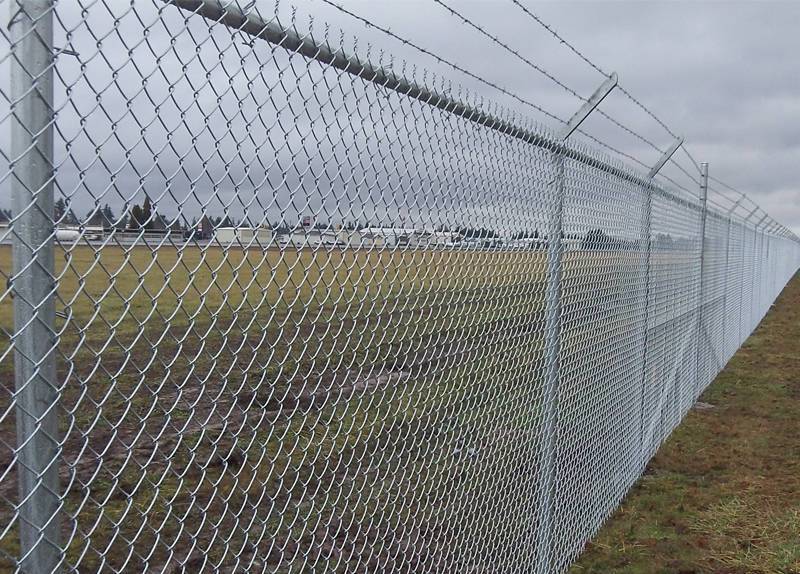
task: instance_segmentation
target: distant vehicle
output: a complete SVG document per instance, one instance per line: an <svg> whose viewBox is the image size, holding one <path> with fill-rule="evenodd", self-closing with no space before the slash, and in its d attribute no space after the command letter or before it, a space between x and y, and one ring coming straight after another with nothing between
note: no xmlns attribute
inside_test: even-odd
<svg viewBox="0 0 800 574"><path fill-rule="evenodd" d="M56 241L68 243L74 243L82 239L84 240L93 241L101 240L104 234L93 228L87 228L83 230L83 234L79 229L69 228L57 228L55 232Z"/></svg>
<svg viewBox="0 0 800 574"><path fill-rule="evenodd" d="M80 238L80 232L76 230L72 229L56 229L55 233L55 237L57 241L62 242L77 242Z"/></svg>
<svg viewBox="0 0 800 574"><path fill-rule="evenodd" d="M206 240L211 238L211 234L200 229L199 227L195 229L188 229L183 231L182 235L184 240Z"/></svg>

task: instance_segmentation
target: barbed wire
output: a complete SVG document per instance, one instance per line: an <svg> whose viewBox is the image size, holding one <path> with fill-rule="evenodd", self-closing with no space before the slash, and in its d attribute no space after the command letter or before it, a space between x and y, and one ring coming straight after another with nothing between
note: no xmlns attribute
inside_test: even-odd
<svg viewBox="0 0 800 574"><path fill-rule="evenodd" d="M512 2L520 8L530 17L535 20L538 24L546 29L546 30L587 64L602 75L607 77L609 74L592 61L560 35L553 27L544 22L544 21L517 0L512 0Z"/></svg>
<svg viewBox="0 0 800 574"><path fill-rule="evenodd" d="M319 0L322 2L333 7L339 11L363 23L366 27L375 29L412 48L459 72L464 74L532 108L548 117L565 125L568 122L553 113L507 89L494 82L490 81L451 61L393 32L389 29L373 22L362 16L355 13L336 3L331 0Z"/></svg>
<svg viewBox="0 0 800 574"><path fill-rule="evenodd" d="M741 205L740 201L743 200L755 207L757 211L760 210L765 212L758 203L753 200L749 195L731 186L715 177L709 175L709 180L713 181L728 190L739 195L740 199L735 202ZM709 188L717 193L726 197L728 197L718 189L709 184ZM778 222L767 213L768 218L783 228L787 229L784 225Z"/></svg>
<svg viewBox="0 0 800 574"><path fill-rule="evenodd" d="M699 164L692 155L684 144L681 147L686 156L687 156L699 173L702 173L702 171Z"/></svg>
<svg viewBox="0 0 800 574"><path fill-rule="evenodd" d="M733 187L721 180L713 176L709 176L709 180L714 182L728 190L739 195L739 198L735 201L733 200L720 190L709 183L708 189L715 192L730 201L733 206L740 205L742 200L746 201L752 206L756 208L754 213L759 211L765 214L768 220L778 226L779 228L792 237L797 238L797 235L790 229L775 219L747 194Z"/></svg>
<svg viewBox="0 0 800 574"><path fill-rule="evenodd" d="M451 7L441 0L432 0L444 8L452 15L459 19L463 22L494 42L538 72L569 93L578 99L585 102L587 99L565 84L548 71L521 54L506 43Z"/></svg>
<svg viewBox="0 0 800 574"><path fill-rule="evenodd" d="M693 191L689 189L683 185L679 183L674 179L660 171L655 177L655 179L665 180L674 186L674 187L683 191L690 195L692 197L696 198L698 195L697 190Z"/></svg>
<svg viewBox="0 0 800 574"><path fill-rule="evenodd" d="M713 181L722 186L728 190L736 193L746 198L750 201L749 196L745 193L735 188L713 176L709 175L709 179Z"/></svg>
<svg viewBox="0 0 800 574"><path fill-rule="evenodd" d="M595 143L625 158L634 162L640 166L647 172L651 167L651 166L632 155L616 148L583 130L578 128L577 132L586 137Z"/></svg>
<svg viewBox="0 0 800 574"><path fill-rule="evenodd" d="M394 32L389 28L376 23L330 0L319 0L328 5L360 22L368 28L372 28L421 53L537 111L545 116L562 124L567 124L566 120L499 84L487 79L456 63ZM570 94L582 101L586 99L543 68L524 56L497 37L493 35L448 5L442 0L432 0L444 8L451 14L489 39L555 83ZM568 42L551 27L530 11L517 0L510 0L595 70L607 77L606 72ZM633 155L617 148L582 129L577 129L578 133L600 146L628 160L645 169L651 169L649 165ZM622 124L599 108L597 112L616 125L660 153L664 152L651 141ZM618 86L623 93L647 113L673 137L677 137L673 131L640 102L622 87ZM701 182L687 170L674 156L668 161L699 188ZM686 193L697 194L662 172L658 177ZM686 156L699 173L700 165L685 146L681 146ZM714 178L710 177L722 185L745 196L747 200L756 205L751 199L741 192Z"/></svg>
<svg viewBox="0 0 800 574"><path fill-rule="evenodd" d="M518 0L510 0L515 4L525 13L557 39L582 60L602 75L607 76L610 75L592 61L569 42L549 25L545 23L542 19L532 12ZM629 92L621 85L617 86L623 94L661 126L666 132L674 138L679 138L670 128L667 124L660 119L648 108Z"/></svg>
<svg viewBox="0 0 800 574"><path fill-rule="evenodd" d="M562 36L551 26L530 10L518 0L510 0L516 5L525 13L583 61L595 70L605 76L609 74L586 56ZM677 139L678 137L672 129L649 109L620 84L618 84L619 91L641 109L666 131L671 136ZM701 172L699 164L685 146L681 146L684 152L699 173ZM669 162L679 165L675 158L670 158Z"/></svg>
<svg viewBox="0 0 800 574"><path fill-rule="evenodd" d="M699 187L701 184L700 180L699 180L687 171L678 161L673 158L670 158L669 162L674 165L687 177L694 183Z"/></svg>
<svg viewBox="0 0 800 574"><path fill-rule="evenodd" d="M319 0L322 2L351 17L363 23L366 27L375 29L404 44L467 76L504 94L562 124L568 124L566 120L522 97L508 89L482 77L458 64L440 56L408 39L393 32L388 28L380 25L330 0ZM619 149L579 128L577 132L595 143L616 154L633 162L647 170L651 167L636 157Z"/></svg>
<svg viewBox="0 0 800 574"><path fill-rule="evenodd" d="M442 0L434 0L432 1L440 5L457 18L503 48L516 57L537 71L541 73L574 96L585 102L589 100L579 94L539 66L509 46L504 42L494 35L490 33L468 18L448 5ZM635 138L648 145L661 154L663 151L653 142L637 132L625 125L602 109L598 108L595 112L605 118L613 124Z"/></svg>
<svg viewBox="0 0 800 574"><path fill-rule="evenodd" d="M724 192L715 187L710 182L707 190L712 191L729 202L734 205L740 202L742 196L737 197L735 196L732 197L728 192Z"/></svg>

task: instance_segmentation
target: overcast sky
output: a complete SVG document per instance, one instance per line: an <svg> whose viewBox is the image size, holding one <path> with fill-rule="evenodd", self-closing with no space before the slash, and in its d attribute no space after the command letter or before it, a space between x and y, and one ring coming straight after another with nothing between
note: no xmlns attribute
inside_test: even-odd
<svg viewBox="0 0 800 574"><path fill-rule="evenodd" d="M60 56L56 95L62 132L55 138L60 184L80 212L96 197L120 210L125 200L140 201L143 189L171 215L183 203L187 216L207 212L298 214L341 210L341 198L358 200L359 185L385 189L361 200L375 204L373 212L356 213L350 205L332 218L379 217L380 210L414 219L417 207L446 214L455 209L454 195L467 194L460 213L478 225L482 214L495 225L524 198L524 158L511 146L503 146L499 157L510 166L487 175L485 182L468 185L482 173L452 175L459 164L481 165L470 157L492 142L470 143L481 136L468 131L456 137L458 127L424 115L392 144L394 106L407 116L415 112L393 96L375 117L363 115L376 95L328 74L296 66L279 78L276 71L287 63L284 55L265 47L227 49L219 67L218 51L231 45L231 38L221 26L211 34L197 16L187 32L176 9L168 8L160 25L152 26L162 2L150 1L92 3L84 21L77 0L59 1L55 44L64 46L67 29L78 57ZM796 176L800 160L800 33L800 1L542 1L519 0L605 72L617 71L621 85L686 140L686 147L696 160L710 162L710 174L749 194L771 214L800 234L800 185ZM343 6L563 119L569 118L582 102L535 67L587 98L604 77L558 41L510 0L441 0L519 53L515 56L463 22L434 0L339 0ZM322 37L327 22L336 43L341 29L348 47L358 38L358 56L386 62L393 56L395 70L416 68L415 78L425 77L424 69L467 89L488 108L496 104L547 127L558 128L557 121L353 19L320 0L296 0L296 27ZM609 115L664 150L672 141L670 134L617 89L600 105ZM651 166L659 152L596 113L583 126L590 134ZM319 170L330 166L324 157L359 146L381 160L377 169L347 164L342 174L304 175L304 162ZM405 152L410 163L449 149L457 161L403 174L385 167L392 150ZM300 104L324 117L348 116L346 127L315 131L314 120L269 105ZM282 24L291 22L291 3L259 0L254 4L265 17L277 11ZM698 185L672 164L663 173L694 193ZM397 188L431 188L431 201L408 195L398 200ZM182 73L181 66L200 38L203 52ZM675 156L694 179L698 173L683 151ZM433 144L412 140L423 124ZM244 110L226 129L226 110ZM198 103L182 117L181 107L194 99ZM507 193L506 206L499 206L497 193ZM336 111L337 102L350 100L349 108ZM104 162L92 156L98 143ZM314 129L304 139L301 124ZM6 150L8 121L1 136ZM176 98L160 104L169 90ZM340 82L332 89L319 81ZM333 132L338 141L322 141ZM251 192L240 192L245 179ZM213 198L201 192L214 187ZM68 103L66 85L73 85ZM116 16L119 34L112 33ZM257 79L248 89L247 77ZM64 143L72 138L69 154Z"/></svg>
<svg viewBox="0 0 800 574"><path fill-rule="evenodd" d="M570 0L521 2L603 70L618 72L621 84L677 133L686 137L686 147L697 160L710 162L710 174L749 194L773 216L800 233L800 1L644 1ZM499 84L565 119L577 109L579 102L554 83L454 17L432 0L342 0L340 4ZM510 0L443 0L583 96L589 96L603 77L564 47ZM655 122L619 93L614 93L602 105L610 114L663 149L672 141L669 135ZM658 153L599 116L588 120L587 130L648 164L656 161ZM365 29L318 0L299 3L299 13L311 13L364 37ZM461 77L463 84L511 107L521 107L489 88ZM395 52L402 51L397 42L376 33L375 44ZM407 51L410 58L434 69L443 69L417 52ZM683 185L692 185L681 172L670 166L665 172ZM526 112L546 124L555 123L528 108ZM680 153L680 162L689 170L690 162ZM458 73L442 70L455 79Z"/></svg>

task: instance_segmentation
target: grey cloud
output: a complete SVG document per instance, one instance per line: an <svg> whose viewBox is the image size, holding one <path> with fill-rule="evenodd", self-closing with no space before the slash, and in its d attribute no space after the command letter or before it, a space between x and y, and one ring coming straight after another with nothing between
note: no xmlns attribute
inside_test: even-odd
<svg viewBox="0 0 800 574"><path fill-rule="evenodd" d="M747 192L780 220L800 232L800 186L795 175L800 161L800 76L796 56L800 43L795 28L800 19L800 3L695 1L659 2L566 1L522 1L605 70L618 72L623 85L681 135L686 135L687 147L698 160L711 162L711 174ZM213 40L202 25L192 26L193 38L182 32L183 16L175 9L165 9L166 18L159 22L156 2L139 0L133 4L141 23L125 4L108 3L122 16L117 32L102 38L103 51L89 64L105 70L92 78L94 86L107 86L102 102L112 117L122 117L117 132L124 145L109 143L103 151L111 166L125 164L124 146L136 139L138 128L124 112L127 102L110 78L111 67L119 67L118 85L127 96L141 88L141 76L128 62L127 47L134 49L135 61L150 74L149 91L156 94L180 77L179 104L204 82L206 68L215 90L206 83L185 122L200 130L204 112L215 106L218 90L228 106L248 92L247 77L256 79L253 97L242 102L242 114L233 124L240 134L256 113L273 120L281 114L268 106L259 111L257 98L267 98L265 85L274 84L277 69L287 66L286 56L256 45L258 57L269 64L260 68L258 59L239 57L249 49L239 44L220 61ZM342 1L344 5L565 119L581 102L450 15L431 0ZM545 32L508 0L445 0L584 96L590 94L603 78ZM362 57L372 43L370 57L388 62L392 55L398 70L405 59L421 78L423 68L544 125L557 127L551 119L353 20L317 0L297 0L298 28L308 29L308 15L313 14L315 37L324 35L324 21L331 24L331 40L337 43L339 28L347 34L347 47L356 35ZM219 180L215 210L229 203L235 207L234 182L243 178L242 165L233 166L230 178L220 177L225 161L189 154L182 162L177 158L192 147L189 131L178 128L172 137L177 152L168 150L156 154L165 174L151 174L153 181L175 175L177 200L164 199L172 210L188 193L192 176ZM672 138L645 113L617 91L603 103L603 109L663 149ZM599 116L592 116L584 126L593 135L651 165L659 153ZM73 47L86 58L95 52L96 41L82 22L77 1L63 0L57 5L65 26L72 31ZM347 146L369 122L370 102L362 97L346 110L348 126L334 135ZM328 90L328 84L311 86L318 70L300 80L301 93L287 97L294 106L306 105L311 116L325 105L307 97L315 90ZM291 156L285 147L250 174L253 179L274 181L273 159L285 165ZM313 124L307 116L288 114L295 122L285 144L297 151L301 136ZM110 31L114 17L93 4L90 23L98 30ZM108 189L108 170L95 164L86 175L94 189ZM81 79L72 92L82 110L93 106L91 91ZM136 117L154 121L152 104L142 95L132 103ZM154 152L138 145L132 161L144 171L152 167ZM423 194L437 171L406 176L404 186L417 185ZM81 133L76 114L65 108L61 117L68 133ZM86 130L91 133L108 132L109 121L98 112ZM270 219L293 206L286 193L271 204ZM167 128L155 122L147 126L150 143L166 139ZM65 78L80 78L77 61L65 59L60 63ZM692 190L695 184L672 165L664 173ZM180 124L177 105L164 105L167 127ZM71 152L84 162L91 156L92 146L85 139ZM248 158L271 153L269 145L262 148L239 142ZM78 169L65 163L61 174L67 187L75 184ZM329 149L311 151L307 161L319 170ZM306 198L310 209L322 209L324 188ZM404 210L389 198L374 196L397 218ZM229 139L219 144L224 156L229 157L238 145ZM266 16L275 10L272 0L255 3ZM253 138L268 138L257 121L249 129ZM282 23L290 22L290 7L282 2L279 13ZM477 222L476 206L461 205L464 214ZM297 173L284 185L288 190L302 185ZM205 148L213 147L209 131L199 136ZM198 60L193 54L197 38L205 42ZM469 185L454 174L448 183L454 187ZM409 160L425 151L409 143ZM393 147L380 140L380 156L387 156ZM127 173L127 189L138 184L138 177ZM442 198L434 199L430 206L452 208ZM411 216L434 222L434 215L421 212ZM143 24L151 31L147 43L141 43ZM181 65L191 59L190 70L182 79ZM213 125L224 125L225 118L215 113ZM195 205L186 211L197 212L203 201L191 200ZM682 154L680 161L689 172L694 171ZM347 166L343 178L352 178L354 168ZM295 72L289 71L283 81L293 83ZM232 83L226 80L230 70L238 71ZM56 44L64 41L64 30L58 31ZM396 181L380 167L383 179ZM178 37L174 48L168 45L171 36ZM479 191L470 191L480 206ZM90 201L83 192L79 201Z"/></svg>

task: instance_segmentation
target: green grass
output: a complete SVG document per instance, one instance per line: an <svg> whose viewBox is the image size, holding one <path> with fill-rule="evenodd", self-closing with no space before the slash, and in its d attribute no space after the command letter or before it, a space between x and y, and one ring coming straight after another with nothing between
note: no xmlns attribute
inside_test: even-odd
<svg viewBox="0 0 800 574"><path fill-rule="evenodd" d="M800 276L796 276L787 286L769 313L700 399L716 406L709 410L693 410L660 449L642 477L607 524L601 530L570 571L574 573L683 574L717 573L730 574L795 574L800 572L800 381Z"/></svg>
<svg viewBox="0 0 800 574"><path fill-rule="evenodd" d="M77 528L66 557L81 570L218 567L246 569L251 558L288 571L333 571L350 561L392 564L411 571L433 562L467 565L472 547L498 547L497 537L463 530L480 518L500 520L498 507L485 493L487 483L510 492L517 488L531 449L508 438L530 434L535 422L524 406L530 404L530 378L541 369L542 253L416 253L232 251L164 248L160 250L80 247L58 255L59 307L70 317L59 321L60 423L65 442L62 483L72 477L66 499L66 522ZM15 429L10 416L1 425L3 465L11 464ZM8 569L18 549L14 526L0 540ZM7 348L12 324L11 300L0 303L0 319ZM9 249L0 249L0 266L6 274L11 268ZM5 499L13 501L16 486L10 478L3 483ZM13 510L8 502L0 506L2 524L10 522ZM482 451L480 459L453 454L473 447ZM4 380L12 380L12 361L2 362ZM11 405L8 391L0 399L3 412Z"/></svg>
<svg viewBox="0 0 800 574"><path fill-rule="evenodd" d="M425 251L397 253L360 251L300 252L107 247L98 251L85 246L56 254L60 277L58 306L69 318L59 320L60 423L64 444L63 485L70 478L64 522L77 529L66 556L82 573L107 570L260 569L263 564L282 572L343 570L343 566L401 571L518 571L528 567L519 548L529 546L535 531L536 480L542 445L545 264L544 252ZM574 425L591 416L601 431L605 421L585 412L593 398L585 394L591 363L609 358L586 353L586 346L609 348L636 335L616 313L638 308L630 282L640 276L641 256L597 252L565 255L565 348L581 370L570 377ZM15 430L12 416L0 423L0 463L11 464ZM8 346L12 322L11 300L0 301L1 346ZM14 526L0 538L8 569L18 550ZM6 501L15 500L13 474L1 485ZM9 502L0 504L0 523L7 524L14 512ZM9 249L0 249L0 267L7 274L11 266ZM0 363L4 380L12 380L11 360ZM0 395L0 412L10 407L10 392Z"/></svg>

